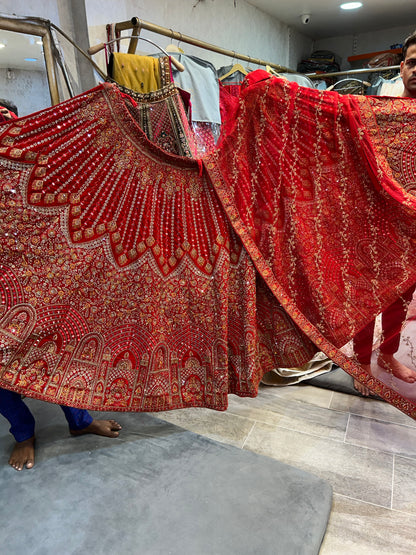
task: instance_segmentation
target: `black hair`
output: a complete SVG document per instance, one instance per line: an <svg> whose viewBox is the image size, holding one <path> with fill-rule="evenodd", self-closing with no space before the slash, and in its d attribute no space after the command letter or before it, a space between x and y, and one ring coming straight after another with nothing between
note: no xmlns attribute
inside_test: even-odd
<svg viewBox="0 0 416 555"><path fill-rule="evenodd" d="M0 98L0 106L1 106L7 109L11 112L13 112L17 117L18 115L18 109L16 105L12 102L8 100Z"/></svg>
<svg viewBox="0 0 416 555"><path fill-rule="evenodd" d="M402 48L402 59L405 60L407 53L408 48L413 45L416 45L416 29L411 35L406 38Z"/></svg>

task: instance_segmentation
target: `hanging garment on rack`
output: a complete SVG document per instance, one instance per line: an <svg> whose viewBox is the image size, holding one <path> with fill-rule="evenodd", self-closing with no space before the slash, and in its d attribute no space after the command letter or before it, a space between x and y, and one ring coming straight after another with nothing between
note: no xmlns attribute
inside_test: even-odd
<svg viewBox="0 0 416 555"><path fill-rule="evenodd" d="M283 73L278 75L280 75L280 77L285 78L292 82L295 82L302 86L312 88L314 88L314 85L312 81L307 76L299 74L291 73Z"/></svg>
<svg viewBox="0 0 416 555"><path fill-rule="evenodd" d="M377 74L373 74L369 76L370 83L371 81L371 86L366 89L366 95L387 96L401 96L403 92L404 88L402 80L400 74L398 74L394 77L390 78L386 78L385 76Z"/></svg>
<svg viewBox="0 0 416 555"><path fill-rule="evenodd" d="M284 73L279 72L270 66L266 65L266 71L272 75L280 78L284 78L290 81L297 82L299 85L314 88L314 85L311 79L305 75L298 73Z"/></svg>
<svg viewBox="0 0 416 555"><path fill-rule="evenodd" d="M223 66L217 69L217 75L219 80L225 85L232 83L236 83L241 84L244 80L246 76L251 70L243 66L239 63Z"/></svg>
<svg viewBox="0 0 416 555"><path fill-rule="evenodd" d="M172 81L170 70L167 80L165 74L167 65L164 63L160 64L158 60L149 56L124 53L119 52L115 52L110 55L108 67L108 76L121 85L140 93L147 93L155 91Z"/></svg>
<svg viewBox="0 0 416 555"><path fill-rule="evenodd" d="M386 80L382 78L379 89L377 94L381 96L400 96L403 94L404 88L403 82L400 75L392 79Z"/></svg>
<svg viewBox="0 0 416 555"><path fill-rule="evenodd" d="M232 124L235 115L235 111L238 106L239 98L241 91L241 85L224 85L222 81L219 81L220 93L220 108L223 128L226 129L229 122ZM257 70L254 72L248 73L242 82L246 86L250 85L254 75L254 82L257 82L263 79L267 79L271 76L269 73L263 70Z"/></svg>
<svg viewBox="0 0 416 555"><path fill-rule="evenodd" d="M230 87L225 86L219 81L220 101L220 110L222 122L222 125L226 125L227 119L230 114L231 116L235 113L236 105L238 102L238 95L230 91Z"/></svg>
<svg viewBox="0 0 416 555"><path fill-rule="evenodd" d="M108 53L114 53L116 47L118 52L120 46L120 42L121 32L116 30L116 23L111 23L106 25L107 44L107 48L105 50L107 64L108 62Z"/></svg>
<svg viewBox="0 0 416 555"><path fill-rule="evenodd" d="M219 109L219 90L216 71L215 67L209 62L195 56L172 52L171 54L185 67L185 71L181 72L172 67L173 80L178 87L189 92L191 96L192 110L192 120L194 121L221 124ZM161 57L157 53L156 56Z"/></svg>
<svg viewBox="0 0 416 555"><path fill-rule="evenodd" d="M249 71L239 64L233 64L235 65L223 66L217 70L218 79L223 86L227 88L228 93L238 97L240 93L240 86L243 82L249 72Z"/></svg>
<svg viewBox="0 0 416 555"><path fill-rule="evenodd" d="M262 374L277 367L302 366L320 350L364 384L408 414L415 416L415 403L408 394L365 372L346 349L355 334L416 281L416 249L415 198L405 189L415 183L416 105L409 99L351 97L308 89L273 77L246 85L217 151L201 161L170 155L148 141L133 115L130 103L116 86L106 83L59 105L0 126L0 247L2 300L0 322L0 387L56 403L105 410L153 411L198 406L225 410L229 393L255 397ZM408 333L404 347L411 350L414 338Z"/></svg>
<svg viewBox="0 0 416 555"><path fill-rule="evenodd" d="M198 151L198 155L202 157L214 148L219 136L221 127L221 120L219 104L219 88L216 70L214 66L209 62L194 56L173 52L172 56L176 58L184 67L185 71L179 72L172 66L172 73L174 82L179 88L188 92L191 96L191 123L194 133ZM158 53L154 56L160 56Z"/></svg>
<svg viewBox="0 0 416 555"><path fill-rule="evenodd" d="M183 156L194 158L198 157L198 151L194 133L189 124L190 96L188 92L179 90L170 79L170 64L169 57L162 57L157 60L161 69L160 73L163 86L156 91L148 93L139 93L121 85L108 78L108 82L114 83L122 93L128 96L133 101L127 103L148 139L167 152Z"/></svg>

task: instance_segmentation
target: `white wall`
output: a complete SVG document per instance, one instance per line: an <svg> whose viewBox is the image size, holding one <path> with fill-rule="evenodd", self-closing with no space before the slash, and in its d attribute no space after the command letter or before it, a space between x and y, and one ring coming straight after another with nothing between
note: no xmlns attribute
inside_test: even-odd
<svg viewBox="0 0 416 555"><path fill-rule="evenodd" d="M312 43L310 39L293 31L286 25L260 11L243 0L239 0L234 7L234 0L209 0L197 3L197 0L122 0L115 2L111 0L86 0L86 8L91 44L96 44L106 39L105 24L129 20L135 16L147 21L224 48L294 69L301 58L310 54ZM216 68L233 63L232 59L219 54L181 43L180 47L188 54L192 54L212 62ZM172 42L169 38L145 31L141 35L152 40L164 48ZM145 52L156 50L142 41L137 48ZM104 56L97 55L95 59L103 70L105 66ZM258 66L250 65L254 69Z"/></svg>
<svg viewBox="0 0 416 555"><path fill-rule="evenodd" d="M414 30L414 24L404 27L399 27L376 32L330 38L313 42L308 38L249 4L244 0L239 0L234 7L234 0L205 0L198 3L196 0L84 0L89 32L89 44L95 44L106 40L105 27L107 23L130 20L134 16L219 46L295 69L301 59L309 56L312 50L325 49L333 51L342 58L342 69L351 69L347 59L351 55L387 49L393 44L402 42L404 38ZM74 36L74 25L69 15L69 6L74 3L82 4L82 0L0 0L0 13L37 16L52 20L71 36ZM181 48L187 53L202 57L210 61L217 67L231 64L233 59L182 43ZM156 42L165 48L171 41L168 37L164 37L142 30L142 35ZM105 59L103 54L99 54L94 59L105 71ZM140 50L144 52L155 51L143 41L139 45Z"/></svg>
<svg viewBox="0 0 416 555"><path fill-rule="evenodd" d="M194 0L32 0L0 0L0 12L4 14L16 14L20 16L35 16L49 19L64 30L71 38L76 35L73 5L79 6L85 2L85 8L89 33L89 44L95 44L106 40L105 24L128 20L134 16L233 51L295 69L299 60L310 54L312 47L312 40L297 32L242 0L238 0L234 7L234 0L207 0L199 2ZM181 47L186 53L195 55L210 61L217 67L233 63L233 59L219 54L181 43ZM60 39L75 87L75 93L81 92L73 53L64 39ZM142 30L142 35L165 47L172 41L168 38ZM105 57L103 53L95 55L94 59L105 73ZM139 45L140 51L151 52L156 50L142 41ZM257 69L256 65L250 64L251 69ZM125 51L129 41L125 41Z"/></svg>
<svg viewBox="0 0 416 555"><path fill-rule="evenodd" d="M18 107L19 116L24 116L48 107L51 103L51 100L46 76L46 72L38 71L29 71L18 69L12 69L0 68L0 98L12 101Z"/></svg>
<svg viewBox="0 0 416 555"><path fill-rule="evenodd" d="M0 0L0 13L4 15L35 16L50 20L59 26L58 0Z"/></svg>

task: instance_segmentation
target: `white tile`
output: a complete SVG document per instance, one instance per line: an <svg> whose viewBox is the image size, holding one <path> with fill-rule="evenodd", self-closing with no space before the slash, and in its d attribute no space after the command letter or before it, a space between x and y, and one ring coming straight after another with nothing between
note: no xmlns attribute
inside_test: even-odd
<svg viewBox="0 0 416 555"><path fill-rule="evenodd" d="M233 396L229 402L229 407L227 412L257 421L323 437L329 437L343 441L349 416L347 413L330 410L317 405L312 405L296 399L275 396L266 398L248 399L237 398Z"/></svg>
<svg viewBox="0 0 416 555"><path fill-rule="evenodd" d="M329 408L332 399L333 391L325 389L304 384L280 387L261 385L259 392L268 395L274 395L284 399L291 399L301 401L313 405L317 405L322 407Z"/></svg>
<svg viewBox="0 0 416 555"><path fill-rule="evenodd" d="M393 501L392 506L395 509L407 512L416 515L416 460L396 456L394 463Z"/></svg>
<svg viewBox="0 0 416 555"><path fill-rule="evenodd" d="M411 515L365 503L335 494L333 500L333 505L325 537L319 555L414 555L416 551L416 519Z"/></svg>
<svg viewBox="0 0 416 555"><path fill-rule="evenodd" d="M348 412L362 416L410 426L416 427L416 421L406 414L400 411L389 403L369 398L365 398L353 395L346 395L335 391L330 406L331 409Z"/></svg>
<svg viewBox="0 0 416 555"><path fill-rule="evenodd" d="M416 428L407 426L354 415L351 415L348 425L345 440L348 443L355 445L364 446L381 451L403 455L409 457L416 457Z"/></svg>

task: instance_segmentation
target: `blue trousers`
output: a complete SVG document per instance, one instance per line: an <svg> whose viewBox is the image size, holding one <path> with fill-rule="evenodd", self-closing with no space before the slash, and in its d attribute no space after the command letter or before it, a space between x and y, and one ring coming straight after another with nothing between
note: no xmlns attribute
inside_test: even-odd
<svg viewBox="0 0 416 555"><path fill-rule="evenodd" d="M18 443L33 437L35 430L35 421L33 416L29 409L22 399L20 394L0 388L0 414L8 420L11 425L10 431ZM61 406L68 423L70 430L74 430L78 431L84 429L91 423L93 419L88 411L65 406Z"/></svg>

